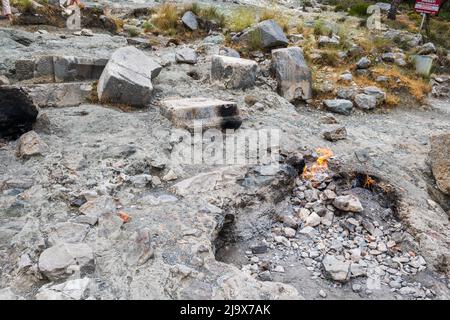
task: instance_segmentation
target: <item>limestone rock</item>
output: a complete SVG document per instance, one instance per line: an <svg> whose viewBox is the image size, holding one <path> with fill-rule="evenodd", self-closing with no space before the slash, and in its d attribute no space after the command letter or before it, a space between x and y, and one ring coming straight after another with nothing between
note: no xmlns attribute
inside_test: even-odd
<svg viewBox="0 0 450 320"><path fill-rule="evenodd" d="M69 276L71 271L72 271L70 267L75 268L73 267L79 268L80 272L85 273L91 273L94 268L94 258L92 250L87 244L74 244L62 243L47 249L40 255L38 265L40 271L51 280L58 280L63 279Z"/></svg>
<svg viewBox="0 0 450 320"><path fill-rule="evenodd" d="M35 131L29 131L21 136L18 142L18 148L17 152L18 156L23 158L27 158L38 155L45 155L49 150L48 146L39 136Z"/></svg>
<svg viewBox="0 0 450 320"><path fill-rule="evenodd" d="M323 268L327 276L336 281L341 282L348 282L350 275L350 262L338 260L335 256L330 255L326 255L322 261Z"/></svg>
<svg viewBox="0 0 450 320"><path fill-rule="evenodd" d="M236 129L240 127L242 121L239 115L239 110L235 102L217 100L205 98L189 98L187 99L169 99L162 101L161 108L163 115L173 122L176 127L192 130L197 126L203 129L215 128L224 129Z"/></svg>
<svg viewBox="0 0 450 320"><path fill-rule="evenodd" d="M363 211L363 208L361 203L359 199L354 195L346 195L344 196L339 196L334 199L333 204L337 209L347 212L350 212L359 213Z"/></svg>
<svg viewBox="0 0 450 320"><path fill-rule="evenodd" d="M304 100L308 100L312 98L312 79L311 72L303 55L302 50L298 47L289 47L291 48L272 50L272 64L271 66L273 74L274 73L278 83L278 93L289 101L292 101L300 99Z"/></svg>
<svg viewBox="0 0 450 320"><path fill-rule="evenodd" d="M450 133L445 134L437 135L430 137L431 149L429 156L430 156L432 171L435 178L438 187L444 194L450 195Z"/></svg>
<svg viewBox="0 0 450 320"><path fill-rule="evenodd" d="M253 87L255 85L258 66L256 62L252 60L216 55L212 57L211 74L211 80L214 81L219 82L229 89L245 89Z"/></svg>
<svg viewBox="0 0 450 320"><path fill-rule="evenodd" d="M162 67L151 58L134 47L129 46L119 49L113 53L101 76L97 86L98 97L100 101L105 102L123 103L134 106L143 106L149 103L153 90L152 79L159 75Z"/></svg>
<svg viewBox="0 0 450 320"><path fill-rule="evenodd" d="M100 216L111 213L115 213L117 211L116 206L113 200L110 196L105 195L92 200L87 202L80 207L79 210L82 215L77 218L77 222L83 223L87 223L93 225L97 222Z"/></svg>
<svg viewBox="0 0 450 320"><path fill-rule="evenodd" d="M364 57L360 59L357 63L357 68L360 69L366 69L370 67L371 63L371 61L366 57Z"/></svg>
<svg viewBox="0 0 450 320"><path fill-rule="evenodd" d="M80 300L85 297L85 295L89 287L91 280L88 278L79 279L69 280L60 284L47 284L41 287L35 297L37 301L38 300Z"/></svg>

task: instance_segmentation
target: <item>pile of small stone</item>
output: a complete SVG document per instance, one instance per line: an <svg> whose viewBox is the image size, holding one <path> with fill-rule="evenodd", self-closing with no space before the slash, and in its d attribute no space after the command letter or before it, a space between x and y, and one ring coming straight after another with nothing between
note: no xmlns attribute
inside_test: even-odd
<svg viewBox="0 0 450 320"><path fill-rule="evenodd" d="M404 250L402 243L407 241L408 235L404 230L402 224L391 217L381 223L368 217L364 212L366 210L357 196L347 191L339 191L334 181L328 177L321 182L305 180L299 177L290 200L294 210L289 213L284 212L276 217L280 222L272 228L270 236L259 244L252 247L246 253L250 263L243 266L243 270L264 281L271 281L273 272L284 273L283 256L296 255L312 274L311 279L329 279L339 286L351 281L352 291L368 295L384 286L394 293L410 298L432 298L435 294L433 290L425 288L419 283L406 281L404 276L412 276L426 269L426 263L422 256L416 254L411 250ZM270 252L269 250L275 250L272 261L261 259L258 255ZM394 215L391 208L382 214L388 217ZM282 256L278 256L281 250Z"/></svg>

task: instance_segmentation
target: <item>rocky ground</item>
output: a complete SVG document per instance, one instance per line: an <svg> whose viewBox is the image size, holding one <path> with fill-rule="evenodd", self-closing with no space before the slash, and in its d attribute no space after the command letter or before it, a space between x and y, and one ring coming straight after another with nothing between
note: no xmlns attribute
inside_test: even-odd
<svg viewBox="0 0 450 320"><path fill-rule="evenodd" d="M221 32L213 32L175 44L166 35L150 46L145 38L112 33L96 27L74 35L68 29L42 25L5 26L0 29L0 74L4 75L0 96L15 107L20 103L11 99L10 86L23 88L16 96L31 97L39 113L31 131L8 127L0 145L0 297L4 299L425 299L450 299L449 160L450 82L445 74L432 76L432 92L420 103L402 92L398 106L388 107L386 90L355 82L370 69L362 56L355 60L353 70L319 69L311 79L305 62L293 48L271 56L270 50L249 55L253 61L214 60L213 55L236 55ZM239 109L239 129L232 133L237 137L245 136L245 129L280 129L280 166L259 165L184 164L174 155L184 147L174 125L186 126L186 120L167 107L167 99L195 98L199 97L234 102ZM128 48L125 56L137 55L137 61L126 94L119 94L107 84L122 64L112 53L129 45L139 48L137 52ZM313 20L316 15L336 22L342 14L325 10L318 4L305 10L295 1L283 1L280 8ZM304 165L309 170L322 154L316 148L325 148L334 152L321 176L303 174ZM274 76L269 70L271 58L299 73L294 80L281 70ZM123 15L131 7L157 5L151 1L145 3L107 2ZM209 2L224 9L250 5L263 6L261 1ZM221 142L203 139L204 148L217 147ZM149 100L143 109L132 106L144 98ZM220 70L226 63L232 75L229 79ZM328 79L344 77L329 89ZM24 98L20 105L33 104ZM144 64L149 74L140 73ZM218 125L214 114L211 125Z"/></svg>

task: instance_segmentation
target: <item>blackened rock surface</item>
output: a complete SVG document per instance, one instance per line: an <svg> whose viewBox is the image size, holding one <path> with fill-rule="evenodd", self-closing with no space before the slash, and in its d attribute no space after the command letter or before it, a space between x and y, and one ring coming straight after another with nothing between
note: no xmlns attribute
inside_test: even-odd
<svg viewBox="0 0 450 320"><path fill-rule="evenodd" d="M10 137L14 138L32 129L32 125L38 116L38 109L31 98L22 88L14 86L2 86L0 89L0 137Z"/></svg>

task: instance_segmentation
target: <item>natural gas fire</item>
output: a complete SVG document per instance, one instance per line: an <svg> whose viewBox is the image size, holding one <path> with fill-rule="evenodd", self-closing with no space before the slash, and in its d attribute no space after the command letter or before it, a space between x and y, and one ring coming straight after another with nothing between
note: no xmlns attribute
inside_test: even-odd
<svg viewBox="0 0 450 320"><path fill-rule="evenodd" d="M373 187L376 183L376 181L370 177L370 176L366 174L365 176L364 183L364 188L369 188Z"/></svg>
<svg viewBox="0 0 450 320"><path fill-rule="evenodd" d="M333 156L333 152L329 149L323 148L317 148L316 151L319 156L315 163L313 163L310 167L306 166L305 167L302 175L303 179L308 180L312 180L321 181L325 179L328 175L328 165L329 159Z"/></svg>

